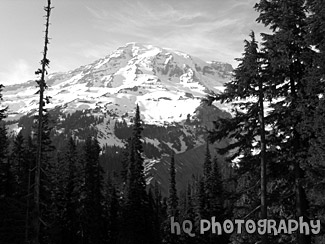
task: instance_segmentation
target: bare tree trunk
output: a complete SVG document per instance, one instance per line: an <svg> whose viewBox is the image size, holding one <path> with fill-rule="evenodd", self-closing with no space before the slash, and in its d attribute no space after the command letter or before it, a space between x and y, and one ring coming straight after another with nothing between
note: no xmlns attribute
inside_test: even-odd
<svg viewBox="0 0 325 244"><path fill-rule="evenodd" d="M41 78L37 82L39 86L39 106L38 117L37 140L37 150L35 172L34 199L33 222L32 220L33 233L32 244L39 244L40 226L40 176L41 172L42 150L42 143L43 121L43 114L44 98L45 80L46 68L50 62L47 58L47 54L49 41L48 34L50 13L51 11L51 0L48 0L47 7L43 7L46 12L45 37L45 42L43 54L43 58L41 62L42 68L35 73L37 74L41 74Z"/></svg>
<svg viewBox="0 0 325 244"><path fill-rule="evenodd" d="M266 168L266 159L265 155L266 149L265 128L264 113L264 106L263 102L264 98L262 83L261 79L259 82L259 115L260 125L261 147L261 156L260 160L261 168L261 219L267 219L267 199L266 201L267 193L267 189ZM262 236L262 244L266 244L268 243L268 239L267 232Z"/></svg>
<svg viewBox="0 0 325 244"><path fill-rule="evenodd" d="M306 220L306 216L307 210L306 201L307 201L302 184L301 185L302 175L302 169L301 169L299 161L296 159L293 165L294 167L295 182L296 210L296 220L299 220L299 217L303 217L304 220ZM297 106L297 90L294 77L290 77L290 87L293 100L292 102L295 109ZM297 153L299 152L300 148L301 137L300 136L296 129L294 128L293 132L293 136L294 146L293 150ZM311 239L309 235L306 235L297 231L297 244L309 244L311 243ZM295 121L295 128L298 123L299 122ZM294 72L289 68L292 73Z"/></svg>

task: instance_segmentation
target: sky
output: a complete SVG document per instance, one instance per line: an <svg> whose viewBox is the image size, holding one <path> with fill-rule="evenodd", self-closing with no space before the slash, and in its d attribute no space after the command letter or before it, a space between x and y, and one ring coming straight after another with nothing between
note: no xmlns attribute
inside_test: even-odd
<svg viewBox="0 0 325 244"><path fill-rule="evenodd" d="M263 25L256 22L258 14L253 7L258 0L52 0L53 8L50 19L51 25L49 31L51 39L48 54L50 65L49 73L69 71L92 62L109 54L118 48L130 42L140 42L164 48L169 48L184 52L207 61L215 60L230 63L235 67L239 64L234 60L242 56L244 41L253 29L257 35L267 31ZM35 72L40 66L44 44L45 14L43 7L47 4L47 0L1 0L0 7L0 84L8 85L36 79Z"/></svg>

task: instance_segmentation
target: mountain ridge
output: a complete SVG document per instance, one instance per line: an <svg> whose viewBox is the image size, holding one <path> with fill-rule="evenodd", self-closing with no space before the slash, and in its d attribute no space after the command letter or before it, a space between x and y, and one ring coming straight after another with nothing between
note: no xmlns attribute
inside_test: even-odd
<svg viewBox="0 0 325 244"><path fill-rule="evenodd" d="M190 180L191 172L186 172L194 169L197 174L200 163L192 156L194 151L200 151L199 155L204 155L202 146L206 140L206 131L213 126L212 122L220 117L230 116L215 106L207 106L202 103L202 99L210 92L218 92L223 89L223 84L231 78L232 66L216 61L208 63L184 53L147 45L128 43L110 54L87 65L81 66L71 71L49 74L46 80L48 87L44 94L51 97L51 104L45 104L54 122L52 135L55 139L55 145L59 150L65 140L71 136L80 141L84 141L88 135L96 136L107 158L103 162L105 168L111 170L119 170L122 150L128 138L136 104L140 106L141 118L145 125L143 138L145 155L145 169L148 184L158 179L163 183L168 179L168 173L163 166L169 164L166 160L173 150L176 155L176 159L183 167L184 180ZM9 114L6 120L10 131L25 131L25 135L29 135L32 122L38 107L38 100L36 83L30 81L23 84L5 87L3 94L4 102L9 108Z"/></svg>
<svg viewBox="0 0 325 244"><path fill-rule="evenodd" d="M204 97L207 92L211 91L218 92L222 87L223 83L230 78L231 69L229 65L215 62L207 63L199 59L178 51L174 51L163 49L149 45L145 45L133 43L129 43L113 52L105 57L97 60L92 63L67 72L54 73L47 76L47 84L49 88L46 92L47 95L52 97L52 104L48 104L50 109L56 106L66 106L70 103L79 102L80 108L76 105L76 109L90 108L91 99L108 100L104 97L110 97L114 94L117 102L121 102L122 93L133 94L132 98L134 102L143 103L142 109L150 104L150 100L155 101L157 97L163 99L172 101L183 100L187 100L188 96L195 99L196 98ZM22 84L4 87L4 96L6 97L5 104L9 106L10 111L8 119L15 119L21 114L25 114L37 108L37 97L33 95L36 91L35 82L28 82ZM149 116L146 115L147 122L150 122ZM144 99L135 99L135 95L137 98L141 97ZM197 108L198 103L196 100L195 104ZM155 120L160 121L160 116ZM147 95L150 93L156 96ZM17 101L17 96L21 101Z"/></svg>

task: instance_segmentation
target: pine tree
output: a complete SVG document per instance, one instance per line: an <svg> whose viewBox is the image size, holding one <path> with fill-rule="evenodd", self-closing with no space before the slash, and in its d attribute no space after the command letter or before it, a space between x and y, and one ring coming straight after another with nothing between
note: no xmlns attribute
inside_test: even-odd
<svg viewBox="0 0 325 244"><path fill-rule="evenodd" d="M83 238L85 242L90 244L104 242L102 241L107 239L106 235L103 214L103 203L104 199L103 192L103 170L99 162L99 157L101 149L97 140L90 137L87 137L84 147L84 159L85 163L84 174L83 198L82 202L83 206L82 212L83 220Z"/></svg>
<svg viewBox="0 0 325 244"><path fill-rule="evenodd" d="M114 180L109 176L107 177L106 190L105 198L106 200L106 210L107 217L106 215L108 238L108 243L112 243L113 244L118 242L118 237L120 225L120 206L118 198L118 193Z"/></svg>
<svg viewBox="0 0 325 244"><path fill-rule="evenodd" d="M183 207L185 209L181 212L183 212L183 216L181 216L181 220L188 220L192 222L193 223L195 223L196 215L196 208L195 210L196 205L194 191L193 186L194 188L194 184L192 184L188 183L186 191L184 195L185 199L184 200L185 203ZM182 237L181 241L185 243L191 244L198 243L197 237L192 237L187 234L183 233L182 232ZM196 225L195 227L195 232L198 233L199 233Z"/></svg>
<svg viewBox="0 0 325 244"><path fill-rule="evenodd" d="M215 216L217 221L222 222L228 219L232 216L225 203L225 200L228 200L226 196L221 173L220 171L219 162L216 156L215 156L212 162L210 177L211 181L210 188L209 193L210 191L209 203L210 201L209 208L209 217ZM221 235L213 235L215 234L210 235L209 243L229 243L229 236L224 233Z"/></svg>
<svg viewBox="0 0 325 244"><path fill-rule="evenodd" d="M137 104L135 116L133 122L133 128L132 137L129 146L127 180L125 190L125 197L123 211L122 230L119 241L122 243L151 243L152 238L152 225L151 218L148 214L152 211L149 206L148 196L146 192L146 185L144 171L144 160L142 155L143 153L141 134L143 130L139 107Z"/></svg>
<svg viewBox="0 0 325 244"><path fill-rule="evenodd" d="M161 243L160 240L160 233L159 218L157 215L157 208L155 196L151 187L150 187L148 191L148 211L150 211L148 214L148 219L152 226L151 225L151 230L152 232L150 233L151 243L153 244L157 244Z"/></svg>
<svg viewBox="0 0 325 244"><path fill-rule="evenodd" d="M3 242L12 243L16 242L14 235L15 235L13 227L14 227L13 218L14 209L13 202L14 188L13 190L14 178L12 171L12 166L10 161L8 157L8 151L9 141L7 135L7 131L5 126L3 120L6 116L6 109L1 108L0 111L0 238ZM0 84L0 102L2 102L2 90L3 86Z"/></svg>
<svg viewBox="0 0 325 244"><path fill-rule="evenodd" d="M218 157L214 157L212 165L212 169L210 174L211 182L210 191L211 197L211 206L210 210L212 216L222 216L223 208L223 192L224 192L222 179L217 158Z"/></svg>
<svg viewBox="0 0 325 244"><path fill-rule="evenodd" d="M204 176L199 176L198 180L195 185L197 189L196 190L197 193L195 198L196 200L196 207L195 228L197 233L199 233L200 229L200 224L201 220L205 219L209 219L209 211L208 206L210 203L208 199L207 190L206 184ZM209 238L209 234L205 235L198 235L196 238L198 243L208 243Z"/></svg>
<svg viewBox="0 0 325 244"><path fill-rule="evenodd" d="M63 239L62 243L78 243L80 240L80 222L79 217L80 205L82 176L81 166L78 157L81 155L78 155L76 144L73 138L70 138L61 156L58 157L58 162L55 171L56 179L53 180L53 184L56 184L53 199L56 205L56 210L58 213L56 223L61 232L56 235Z"/></svg>
<svg viewBox="0 0 325 244"><path fill-rule="evenodd" d="M31 203L33 199L32 198L32 179L34 179L33 171L31 169L35 167L36 151L36 147L33 142L32 136L28 136L27 140L26 141L26 148L25 146L26 154L26 163L28 166L27 183L25 187L26 189L26 203L25 224L25 241L26 243L30 242L31 222L32 205Z"/></svg>
<svg viewBox="0 0 325 244"><path fill-rule="evenodd" d="M310 142L310 136L305 136L299 131L300 123L302 120L302 107L309 105L303 102L306 95L306 83L305 76L309 65L312 52L310 45L306 42L307 20L307 16L306 5L304 0L294 1L267 1L263 0L254 7L261 13L257 20L267 26L272 30L273 34L263 34L263 49L265 53L266 66L265 71L269 76L268 82L272 89L272 98L277 100L272 103L270 115L275 133L274 133L272 145L278 149L278 155L277 159L279 164L285 164L289 172L292 176L295 193L295 215L297 219L301 216L307 219L308 206L308 202L305 195L306 190L302 183L305 177L305 170L303 170L308 163L308 149ZM299 244L306 243L310 243L310 236L297 233L297 241Z"/></svg>
<svg viewBox="0 0 325 244"><path fill-rule="evenodd" d="M167 209L168 216L169 218L173 217L176 219L177 219L179 214L178 205L178 199L176 185L176 175L175 162L175 158L174 154L172 154L171 159L169 171L170 171L170 178L169 189L168 202L167 200L168 206L168 211Z"/></svg>
<svg viewBox="0 0 325 244"><path fill-rule="evenodd" d="M21 132L22 131L20 131L14 140L13 147L11 155L11 158L14 169L14 173L16 176L16 191L18 195L22 197L26 194L27 189L22 186L26 186L28 180L27 180L29 168L29 166L26 161L26 157L25 144L23 136Z"/></svg>
<svg viewBox="0 0 325 244"><path fill-rule="evenodd" d="M10 155L9 146L9 139L7 135L7 130L3 120L6 116L7 107L6 109L1 106L2 98L2 85L0 85L0 159L0 229L0 240L5 243L21 243L24 241L25 231L25 203L23 200L23 191L20 182L22 174L18 174L18 166Z"/></svg>
<svg viewBox="0 0 325 244"><path fill-rule="evenodd" d="M154 211L155 209L154 216L155 216L154 219L156 233L156 237L157 243L161 243L163 235L162 231L163 229L162 227L164 219L166 218L165 214L166 214L163 207L161 190L157 181L155 181L154 188L154 204L155 206Z"/></svg>
<svg viewBox="0 0 325 244"><path fill-rule="evenodd" d="M325 185L323 180L325 175L325 167L324 163L325 151L325 119L324 121L325 113L324 87L323 82L325 75L325 35L324 31L325 21L325 2L317 0L308 0L306 5L308 11L308 15L307 19L308 27L307 35L306 39L310 46L313 47L313 51L309 58L311 58L310 65L306 71L305 80L306 80L304 101L301 107L303 114L300 129L299 131L306 137L311 137L309 147L309 165L305 169L306 175L304 183L305 186L310 208L309 211L311 218L316 218L313 216L324 216L325 194L324 190ZM324 233L322 233L312 237L315 243L322 243L325 241L325 237ZM317 218L324 219L323 217L319 217Z"/></svg>
<svg viewBox="0 0 325 244"><path fill-rule="evenodd" d="M56 218L57 213L55 207L54 209L55 203L54 198L56 189L58 185L57 183L58 179L59 172L57 172L56 162L55 155L55 147L52 142L51 133L52 127L49 115L44 108L42 131L41 156L41 162L42 160L39 182L39 199L40 203L39 210L40 223L39 236L39 242L48 242L55 228L54 222ZM36 138L36 155L33 162L32 172L34 176L34 180L31 185L36 187L37 163L37 151L39 148L37 142L38 134L38 130L36 130L34 141ZM35 193L34 195L33 207L32 216L32 226L34 227L35 216ZM38 126L37 122L36 124L37 128ZM35 159L36 157L36 165L35 163Z"/></svg>
<svg viewBox="0 0 325 244"><path fill-rule="evenodd" d="M174 153L172 153L170 161L169 172L169 185L168 189L167 208L167 217L164 223L163 222L164 236L164 241L168 243L180 243L180 236L175 233L171 233L171 222L172 218L173 218L175 222L180 221L180 217L179 200L177 192L176 179L175 157Z"/></svg>
<svg viewBox="0 0 325 244"><path fill-rule="evenodd" d="M221 102L232 102L234 117L221 119L216 124L216 131L210 134L210 140L213 141L228 137L233 141L224 148L219 149L220 154L230 153L228 159L232 164L236 161L238 167L238 173L242 178L248 173L258 174L262 177L253 180L250 184L256 184L257 180L261 182L261 219L267 219L266 196L266 138L264 109L265 95L269 93L265 78L262 73L262 62L263 54L259 51L254 32L251 32L250 36L251 40L245 40L245 46L243 58L237 60L241 62L235 71L233 80L225 84L226 88L223 93L215 97L216 100L221 100ZM267 238L265 234L262 238L262 243L267 243Z"/></svg>
<svg viewBox="0 0 325 244"><path fill-rule="evenodd" d="M26 214L29 210L28 202L29 198L29 190L30 186L29 182L30 178L30 169L31 165L28 159L29 155L27 153L26 143L20 131L14 139L13 143L12 150L9 157L10 159L11 171L14 179L12 183L13 195L13 199L18 203L19 203L18 207L15 211L16 226L15 235L18 238L22 241L24 240L28 240L28 235L26 235L28 232L28 215Z"/></svg>

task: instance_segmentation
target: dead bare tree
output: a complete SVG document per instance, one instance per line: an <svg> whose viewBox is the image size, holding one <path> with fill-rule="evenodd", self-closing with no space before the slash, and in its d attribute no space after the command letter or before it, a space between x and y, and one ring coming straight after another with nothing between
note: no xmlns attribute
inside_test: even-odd
<svg viewBox="0 0 325 244"><path fill-rule="evenodd" d="M40 79L36 81L38 85L39 89L37 93L39 96L39 106L37 124L38 122L37 133L37 148L35 172L34 193L33 200L34 198L34 206L32 220L32 226L33 230L32 243L35 244L39 244L40 228L41 221L40 204L40 180L42 164L42 142L43 120L43 115L45 102L44 99L44 90L46 89L45 76L47 73L47 69L49 66L50 61L47 58L49 39L48 35L50 22L49 22L51 10L51 0L47 0L47 5L44 9L46 13L45 18L46 18L45 29L45 41L43 53L43 58L41 61L41 69L36 70L35 74L40 75Z"/></svg>

